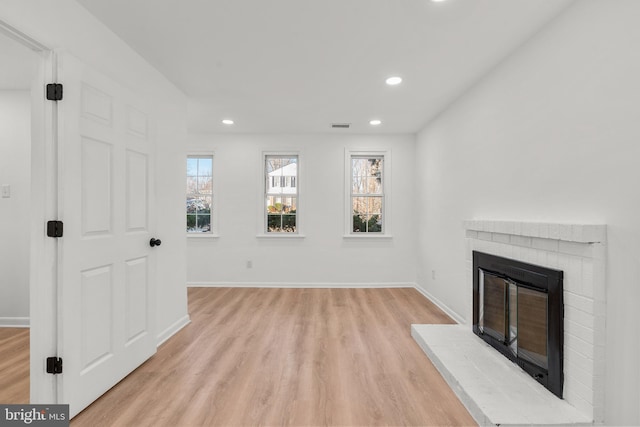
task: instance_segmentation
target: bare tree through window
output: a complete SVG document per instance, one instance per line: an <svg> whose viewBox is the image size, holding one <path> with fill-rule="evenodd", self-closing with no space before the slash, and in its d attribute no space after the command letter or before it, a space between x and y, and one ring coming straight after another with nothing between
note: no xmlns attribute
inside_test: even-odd
<svg viewBox="0 0 640 427"><path fill-rule="evenodd" d="M213 156L209 155L202 156L187 156L187 163L186 218L186 228L188 233L194 233L211 232L211 220L213 201L213 183L212 176Z"/></svg>
<svg viewBox="0 0 640 427"><path fill-rule="evenodd" d="M383 172L384 160L383 156L351 156L351 195L352 217L352 232L383 233L383 205L384 201L383 184Z"/></svg>

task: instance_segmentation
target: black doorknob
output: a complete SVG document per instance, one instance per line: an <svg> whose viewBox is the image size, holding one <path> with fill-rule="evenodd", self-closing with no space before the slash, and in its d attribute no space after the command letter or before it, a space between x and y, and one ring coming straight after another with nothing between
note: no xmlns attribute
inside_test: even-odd
<svg viewBox="0 0 640 427"><path fill-rule="evenodd" d="M162 242L161 241L160 239L152 238L151 238L149 243L151 247L160 246Z"/></svg>

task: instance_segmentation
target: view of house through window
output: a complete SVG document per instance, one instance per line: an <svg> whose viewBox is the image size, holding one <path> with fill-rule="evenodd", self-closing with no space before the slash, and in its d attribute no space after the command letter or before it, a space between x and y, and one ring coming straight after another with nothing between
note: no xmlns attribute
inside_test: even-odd
<svg viewBox="0 0 640 427"><path fill-rule="evenodd" d="M298 156L292 155L265 155L265 170L266 232L270 233L285 232L297 232L297 211L298 189Z"/></svg>
<svg viewBox="0 0 640 427"><path fill-rule="evenodd" d="M351 231L355 233L358 232L379 233L383 233L383 205L384 201L383 180L383 156L351 156L351 195L352 217Z"/></svg>
<svg viewBox="0 0 640 427"><path fill-rule="evenodd" d="M211 232L211 221L213 197L212 184L212 170L213 156L209 155L187 156L187 184L186 207L186 228L188 233L196 233Z"/></svg>

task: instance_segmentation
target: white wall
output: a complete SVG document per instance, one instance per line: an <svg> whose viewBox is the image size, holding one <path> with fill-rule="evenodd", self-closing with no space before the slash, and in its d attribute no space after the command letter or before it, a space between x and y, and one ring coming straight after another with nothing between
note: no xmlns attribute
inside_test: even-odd
<svg viewBox="0 0 640 427"><path fill-rule="evenodd" d="M157 327L160 339L165 338L175 325L187 315L185 280L186 274L186 244L181 219L184 196L183 176L185 168L183 160L186 137L186 97L154 68L74 0L58 0L54 2L47 0L1 0L0 5L0 20L23 32L50 48L68 52L122 84L131 88L146 97L155 108L154 112L158 120L156 178L157 182L157 236L163 240L163 246L158 250L157 293Z"/></svg>
<svg viewBox="0 0 640 427"><path fill-rule="evenodd" d="M581 0L510 57L419 134L417 145L419 211L424 225L419 235L418 284L461 316L465 316L465 295L471 292L471 284L465 280L463 219L479 218L488 219L608 224L607 325L606 379L598 382L606 389L605 418L609 425L640 424L640 381L638 363L640 332L640 199L637 192L640 179L640 30L637 19L640 14L640 2L633 0Z"/></svg>
<svg viewBox="0 0 640 427"><path fill-rule="evenodd" d="M10 185L10 198L0 198L0 325L28 325L29 309L29 258L30 236L29 232L30 216L30 194L31 112L29 91L14 91L0 91L0 185Z"/></svg>
<svg viewBox="0 0 640 427"><path fill-rule="evenodd" d="M404 135L380 136L310 135L191 135L189 147L195 151L214 150L214 184L219 190L214 196L214 209L218 210L219 238L188 238L188 284L336 285L415 284L415 229L413 197L414 136ZM391 192L392 227L393 239L344 239L344 231L345 149L391 150L392 163ZM298 150L301 154L299 183L301 187L299 215L304 239L257 238L263 189L261 155L264 150ZM246 260L253 260L253 268L247 268Z"/></svg>

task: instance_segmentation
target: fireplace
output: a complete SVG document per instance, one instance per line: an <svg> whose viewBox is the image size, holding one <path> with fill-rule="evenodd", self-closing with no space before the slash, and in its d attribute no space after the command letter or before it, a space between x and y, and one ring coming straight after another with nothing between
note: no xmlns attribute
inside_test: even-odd
<svg viewBox="0 0 640 427"><path fill-rule="evenodd" d="M558 397L563 397L563 272L543 267L475 251L473 251L473 332L509 359L518 364L521 368Z"/></svg>

